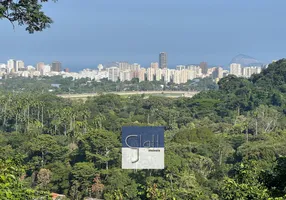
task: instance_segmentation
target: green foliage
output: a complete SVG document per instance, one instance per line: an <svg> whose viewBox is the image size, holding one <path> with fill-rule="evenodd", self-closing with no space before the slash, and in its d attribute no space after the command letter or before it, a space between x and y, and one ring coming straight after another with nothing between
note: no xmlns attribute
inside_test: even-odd
<svg viewBox="0 0 286 200"><path fill-rule="evenodd" d="M25 188L22 183L23 178L24 174L23 175L24 171L12 161L10 160L1 160L0 158L0 193L1 199L9 200L24 199L30 200L38 198L43 197L46 199L50 199L48 193L47 193L40 191L36 191L30 188Z"/></svg>
<svg viewBox="0 0 286 200"><path fill-rule="evenodd" d="M86 78L77 79L73 80L72 78L64 78L61 76L54 76L50 77L36 77L32 78L16 77L4 79L0 80L0 89L8 91L14 90L15 92L30 91L43 93L44 92L56 94L72 94L95 93L115 92L138 91L158 91L158 94L153 94L159 96L165 96L162 92L173 91L200 91L217 90L218 87L214 80L210 78L199 79L195 80L182 84L175 84L171 83L167 84L162 81L145 81L139 82L134 80L122 82L113 82L109 80L105 79L100 80L100 82ZM59 88L52 87L51 83L52 84L60 84Z"/></svg>
<svg viewBox="0 0 286 200"><path fill-rule="evenodd" d="M4 0L0 2L0 19L5 19L9 20L12 24L16 21L21 27L22 25L26 26L26 30L30 33L34 33L36 31L41 31L46 28L48 28L53 21L50 17L46 16L42 10L42 3L49 1L47 0L36 1L30 0L23 0L19 1L9 0Z"/></svg>
<svg viewBox="0 0 286 200"><path fill-rule="evenodd" d="M213 136L213 134L210 129L209 129L205 127L199 127L201 128L187 129L182 129L174 136L173 141L182 144L187 144L190 142L206 142L211 140Z"/></svg>
<svg viewBox="0 0 286 200"><path fill-rule="evenodd" d="M152 87L159 90L161 82L152 83L133 81L122 83L115 83L104 80L100 83L92 82L83 79L74 81L57 77L45 78L38 88L35 83L40 80L31 79L27 81L20 79L14 83L5 79L0 87L0 176L0 193L9 199L33 198L42 194L41 190L63 194L72 199L96 198L113 199L173 199L202 199L206 200L225 199L285 199L285 157L286 131L285 82L284 77L285 59L272 64L259 75L255 75L249 80L232 76L226 77L219 82L219 89L200 93L192 98L168 98L156 96L134 96L127 98L117 95L101 95L82 101L73 101L57 97L54 93L71 91L69 87L76 90L102 92L125 88L132 90L136 87L142 90ZM134 171L121 169L121 147L120 138L121 128L125 125L148 126L165 126L165 170L138 170ZM33 92L23 89L11 93L6 91L23 84L25 89L32 81L35 86ZM56 81L64 86L53 93L47 92L50 84ZM187 86L164 85L165 89L188 89L194 85L190 81ZM15 162L10 162L13 157Z"/></svg>

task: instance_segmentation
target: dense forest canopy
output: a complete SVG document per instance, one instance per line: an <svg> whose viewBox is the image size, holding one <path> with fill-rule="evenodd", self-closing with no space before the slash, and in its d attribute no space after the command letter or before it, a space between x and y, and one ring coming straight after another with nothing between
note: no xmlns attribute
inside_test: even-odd
<svg viewBox="0 0 286 200"><path fill-rule="evenodd" d="M192 98L180 98L176 99L152 96L145 98L138 96L123 97L110 94L90 98L84 102L60 98L51 93L26 91L10 93L3 89L0 96L0 195L8 199L35 199L53 192L65 195L67 199L82 199L87 196L102 199L159 199L203 199L207 200L222 199L285 199L286 167L285 87L286 81L286 59L271 64L260 74L247 79L229 76L220 80L218 90L204 91ZM121 170L121 127L126 125L139 126L165 126L165 170Z"/></svg>

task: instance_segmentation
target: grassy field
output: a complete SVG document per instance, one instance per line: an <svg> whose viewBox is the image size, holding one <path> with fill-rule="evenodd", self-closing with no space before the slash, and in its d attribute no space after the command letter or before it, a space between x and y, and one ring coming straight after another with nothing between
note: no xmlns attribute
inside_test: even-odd
<svg viewBox="0 0 286 200"><path fill-rule="evenodd" d="M144 94L144 97L155 96L162 97L177 98L184 96L184 93L179 94L167 93L156 93L152 94ZM134 95L139 96L143 96L140 94L121 94L123 95L119 95L125 98L127 98L131 96L136 96Z"/></svg>
<svg viewBox="0 0 286 200"><path fill-rule="evenodd" d="M154 92L156 91L148 91L146 92L110 92L110 93L119 95L125 98L136 95L137 96L142 96L142 95L147 98L150 96L156 96L172 98L187 97L191 97L197 93L199 92L192 92L176 91L166 91L164 92L160 91ZM93 96L97 96L99 94L93 93L95 94L80 94L62 95L57 95L64 98L68 98L76 100L83 99L81 100L85 100L88 98Z"/></svg>

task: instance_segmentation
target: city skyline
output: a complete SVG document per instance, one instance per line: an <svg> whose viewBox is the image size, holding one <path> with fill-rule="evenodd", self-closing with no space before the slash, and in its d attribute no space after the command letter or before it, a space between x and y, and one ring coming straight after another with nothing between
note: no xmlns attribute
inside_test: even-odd
<svg viewBox="0 0 286 200"><path fill-rule="evenodd" d="M74 79L86 78L100 82L104 77L113 82L122 81L120 82L130 81L137 77L139 82L146 81L162 81L166 83L184 84L191 80L198 78L212 78L212 80L216 82L230 74L240 77L248 78L255 74L261 73L263 67L267 69L268 65L258 65L246 66L238 63L230 63L230 70L224 70L221 66L209 67L207 62L203 61L198 65L177 65L175 69L168 68L167 52L159 52L159 62L151 62L148 68L141 67L140 63L130 63L126 61L114 63L114 65L106 66L105 67L101 64L97 65L97 70L93 69L84 69L78 72L70 72L69 68L62 69L62 63L58 61L54 61L50 64L46 64L43 62L38 62L35 67L30 65L26 67L24 61L9 59L6 64L0 64L0 76L5 78L10 77L21 77L58 76L62 76L63 78L72 77ZM257 61L240 55L234 58L234 60L239 62L239 57L243 63Z"/></svg>
<svg viewBox="0 0 286 200"><path fill-rule="evenodd" d="M254 66L261 66L266 65L272 62L273 60L271 62L267 63L261 63L257 60L255 60L255 58L242 54L235 56L230 63L226 65L218 64L211 64L206 61L202 61L198 62L197 63L193 62L184 63L180 62L176 64L170 65L168 61L168 53L166 52L161 52L158 54L159 56L158 60L154 60L150 62L139 63L141 64L139 65L144 68L152 67L153 64L157 65L157 67L163 69L160 63L163 58L163 62L164 67L163 68L167 68L174 69L178 66L181 65L189 66L187 65L199 65L205 75L206 71L207 73L207 68L212 67L218 67L218 66L223 68L229 70L232 63L235 63L240 64L238 63L232 61L238 59L255 61L258 63L254 63L246 65L241 64L243 66L241 67ZM96 63L89 65L91 66L77 65L79 66L73 65L68 65L59 61L55 60L47 62L43 62L43 60L39 61L36 62L38 63L30 64L26 64L26 66L31 66L36 68L37 70L39 66L39 64L47 64L51 66L52 69L55 63L59 63L59 65L58 70L53 70L56 71L66 71L66 70L75 72L80 71L87 68L91 69L95 69L100 64L101 64L106 67L115 66L117 66L119 62L120 63L126 63L124 64L133 63L137 63L139 62L122 61L122 60L104 63ZM23 61L19 59L13 59L9 58L8 61L11 60L15 60L15 62L19 60ZM5 62L4 62L0 60L0 64L5 64ZM143 63L148 63L146 64Z"/></svg>
<svg viewBox="0 0 286 200"><path fill-rule="evenodd" d="M10 56L24 60L29 64L33 64L40 60L44 62L59 60L64 64L74 68L81 64L87 67L97 63L104 63L119 60L126 60L141 63L145 65L157 59L157 52L163 51L168 52L168 66L173 67L177 64L187 64L191 61L196 64L206 60L210 65L227 65L233 56L241 53L252 56L268 64L271 60L285 57L284 45L286 28L280 25L281 19L285 18L286 14L283 10L286 2L281 0L273 2L268 1L262 2L257 0L251 1L244 0L235 2L224 0L212 1L208 0L198 1L191 1L183 0L179 2L165 1L160 0L154 1L135 2L130 0L101 2L88 0L83 4L79 2L69 2L61 1L45 4L44 9L55 22L50 29L30 35L17 25L14 31L9 21L1 21L1 30L0 37L1 45L5 47L5 51L1 51L0 60L6 60ZM86 20L79 19L74 13L79 9L86 11L81 16ZM65 10L64 16L61 10ZM276 15L270 15L273 11ZM275 37L273 37L273 31L275 31Z"/></svg>

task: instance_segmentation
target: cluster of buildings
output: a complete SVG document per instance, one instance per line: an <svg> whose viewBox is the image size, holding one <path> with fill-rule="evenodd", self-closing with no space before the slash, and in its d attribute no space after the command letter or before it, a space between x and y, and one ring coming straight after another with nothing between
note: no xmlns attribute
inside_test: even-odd
<svg viewBox="0 0 286 200"><path fill-rule="evenodd" d="M7 74L10 75L27 77L40 76L47 76L60 75L65 78L70 77L74 79L88 78L92 80L99 81L105 78L113 82L120 81L130 81L134 78L138 78L140 82L145 81L163 81L167 83L172 82L176 84L186 83L189 80L200 78L211 77L217 81L229 74L237 75L235 76L249 78L252 74L261 73L262 68L257 66L251 67L243 67L239 64L233 63L230 66L230 71L225 70L221 67L213 67L209 68L207 62L202 62L197 65L177 65L175 69L169 69L168 66L167 53L162 51L159 55L159 62L152 62L148 68L141 67L141 65L137 63L119 62L115 63L111 66L105 67L101 64L99 64L96 70L92 69L85 69L77 73L75 72L69 72L69 69L62 70L62 65L60 62L56 61L50 64L46 64L42 62L37 63L36 67L30 66L25 66L24 61L8 59L7 64L0 64L0 77Z"/></svg>
<svg viewBox="0 0 286 200"><path fill-rule="evenodd" d="M61 63L57 61L53 62L49 65L42 62L37 63L35 67L30 65L26 66L25 65L24 61L20 60L17 60L11 59L7 61L7 64L1 64L0 62L0 76L2 77L6 75L17 76L27 77L42 76L47 76L60 75L62 72L62 65ZM68 69L63 70L67 72L68 72Z"/></svg>
<svg viewBox="0 0 286 200"><path fill-rule="evenodd" d="M256 66L246 67L242 67L241 64L233 63L230 66L230 74L236 75L237 77L241 77L250 78L252 74L258 74L262 71L262 67Z"/></svg>

